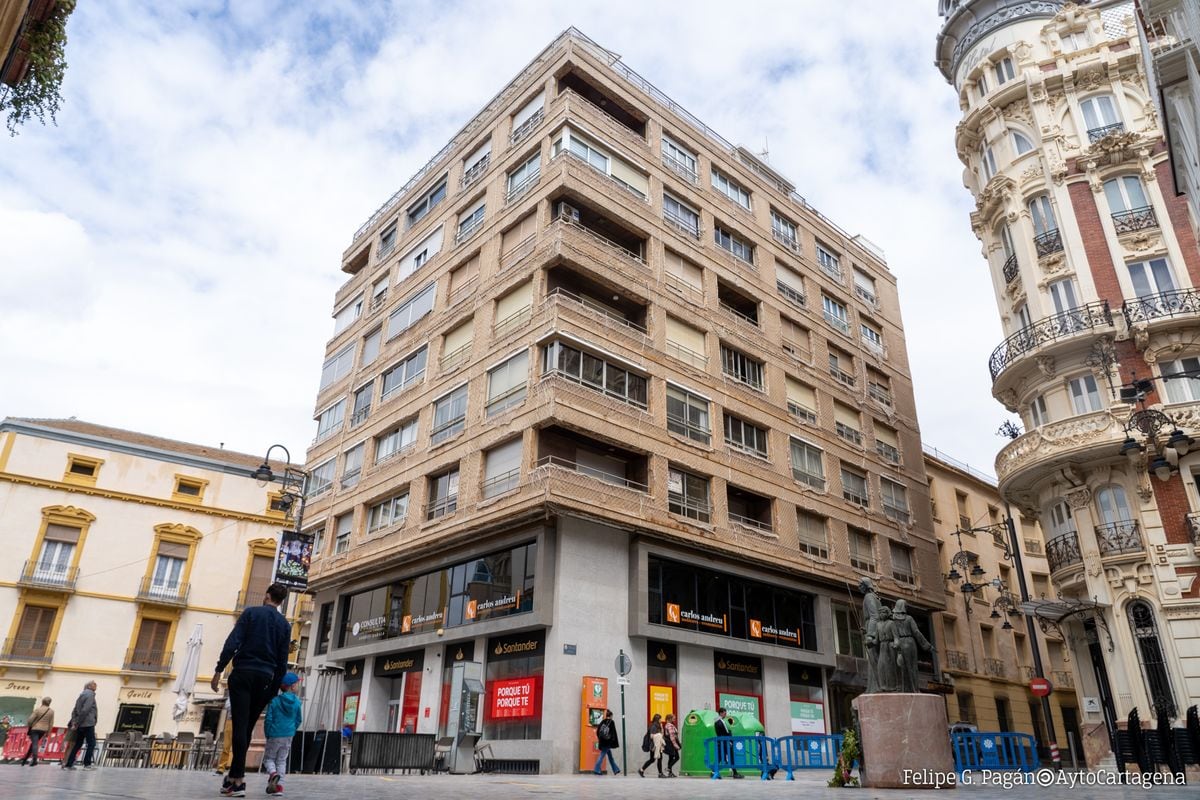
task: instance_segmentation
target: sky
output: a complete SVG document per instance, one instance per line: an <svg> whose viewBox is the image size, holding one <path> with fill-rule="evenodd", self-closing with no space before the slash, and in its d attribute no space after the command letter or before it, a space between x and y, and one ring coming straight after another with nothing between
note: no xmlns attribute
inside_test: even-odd
<svg viewBox="0 0 1200 800"><path fill-rule="evenodd" d="M299 462L315 431L314 405L343 254L357 228L553 38L573 24L728 140L761 151L813 206L852 234L861 233L884 250L898 285L924 442L989 474L1003 440L994 433L1009 414L991 397L986 359L1003 338L990 281L968 218L972 204L952 142L959 113L955 93L932 64L939 20L934 0L743 2L557 2L177 1L163 3L114 1L80 4L68 24L67 69L57 127L28 123L0 144L0 417L69 417L257 454L281 442Z"/></svg>

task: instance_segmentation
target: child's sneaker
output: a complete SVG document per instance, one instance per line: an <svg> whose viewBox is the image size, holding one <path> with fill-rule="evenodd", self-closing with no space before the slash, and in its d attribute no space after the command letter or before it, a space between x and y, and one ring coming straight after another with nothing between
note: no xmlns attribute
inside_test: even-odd
<svg viewBox="0 0 1200 800"><path fill-rule="evenodd" d="M279 786L280 778L278 772L272 772L268 779L266 787L266 794L271 795L281 793L283 789Z"/></svg>

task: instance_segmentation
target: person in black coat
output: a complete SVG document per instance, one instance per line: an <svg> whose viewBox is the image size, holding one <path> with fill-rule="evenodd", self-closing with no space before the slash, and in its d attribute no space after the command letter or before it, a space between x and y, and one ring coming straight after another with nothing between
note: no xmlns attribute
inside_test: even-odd
<svg viewBox="0 0 1200 800"><path fill-rule="evenodd" d="M731 776L737 780L743 778L736 769L732 767L733 755L732 741L717 741L717 748L718 760L731 764ZM718 709L718 718L714 724L714 732L718 739L728 739L732 737L732 732L726 719L727 713L726 709L722 707Z"/></svg>
<svg viewBox="0 0 1200 800"><path fill-rule="evenodd" d="M620 746L612 711L606 709L602 720L596 728L597 742L599 749L599 756L595 764L593 772L597 775L601 775L605 759L607 757L613 775L618 775L621 771L617 765L612 751Z"/></svg>

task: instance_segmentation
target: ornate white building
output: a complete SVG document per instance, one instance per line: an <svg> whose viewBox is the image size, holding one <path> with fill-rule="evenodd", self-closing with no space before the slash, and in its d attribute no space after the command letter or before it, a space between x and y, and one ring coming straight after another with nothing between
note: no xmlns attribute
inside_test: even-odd
<svg viewBox="0 0 1200 800"><path fill-rule="evenodd" d="M963 117L954 135L966 185L977 201L970 223L983 245L1006 335L989 359L994 397L1023 419L1024 431L999 452L995 464L1003 497L1043 526L1052 587L1025 605L1045 625L1065 632L1083 717L1082 728L1090 764L1110 753L1112 736L1133 707L1147 720L1160 708L1176 718L1200 696L1200 543L1196 530L1200 446L1187 447L1200 429L1200 379L1200 361L1200 256L1184 199L1177 196L1130 2L1063 3L1056 0L943 0L938 8L945 21L937 42L937 65L959 94Z"/></svg>

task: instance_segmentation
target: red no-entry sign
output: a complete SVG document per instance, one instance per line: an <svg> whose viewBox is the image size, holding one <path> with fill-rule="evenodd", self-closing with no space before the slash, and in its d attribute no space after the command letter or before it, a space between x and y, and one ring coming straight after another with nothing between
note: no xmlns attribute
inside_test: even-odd
<svg viewBox="0 0 1200 800"><path fill-rule="evenodd" d="M1053 690L1053 685L1047 678L1033 678L1029 684L1031 693L1037 697L1045 697L1050 695Z"/></svg>

